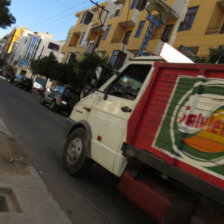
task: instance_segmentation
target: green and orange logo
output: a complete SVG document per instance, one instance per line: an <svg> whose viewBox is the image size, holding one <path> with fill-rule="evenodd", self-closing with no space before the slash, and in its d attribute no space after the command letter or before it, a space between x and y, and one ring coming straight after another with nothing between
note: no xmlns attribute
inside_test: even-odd
<svg viewBox="0 0 224 224"><path fill-rule="evenodd" d="M154 146L160 150L164 151L170 155L197 167L202 167L208 169L213 172L223 175L224 171L222 167L224 164L224 80L218 79L204 79L203 77L197 78L185 77L183 76L178 79L173 93L167 107L154 142Z"/></svg>

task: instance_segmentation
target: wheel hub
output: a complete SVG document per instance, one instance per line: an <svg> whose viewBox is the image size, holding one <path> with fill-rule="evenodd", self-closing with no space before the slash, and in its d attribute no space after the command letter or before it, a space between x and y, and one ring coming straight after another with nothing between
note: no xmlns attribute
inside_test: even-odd
<svg viewBox="0 0 224 224"><path fill-rule="evenodd" d="M69 164L73 164L76 163L76 162L79 158L81 154L82 150L82 140L80 138L76 138L72 140L69 145L67 151L67 160Z"/></svg>

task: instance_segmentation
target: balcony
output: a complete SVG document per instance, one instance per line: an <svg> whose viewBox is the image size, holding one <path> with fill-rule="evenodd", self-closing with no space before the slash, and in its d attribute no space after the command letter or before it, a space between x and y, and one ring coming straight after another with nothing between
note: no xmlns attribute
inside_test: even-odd
<svg viewBox="0 0 224 224"><path fill-rule="evenodd" d="M184 1L178 1L178 3L179 4L175 4L177 1L175 2L172 8L162 0L148 0L146 5L146 9L149 13L153 13L151 12L155 11L159 12L160 16L160 20L164 23L166 23L166 21L178 19L180 16L180 9L183 8L184 4L185 4Z"/></svg>
<svg viewBox="0 0 224 224"><path fill-rule="evenodd" d="M119 24L125 28L130 28L135 26L138 20L140 13L140 11L136 9L131 9L133 10L130 10L129 16L125 21L121 21Z"/></svg>
<svg viewBox="0 0 224 224"><path fill-rule="evenodd" d="M100 33L105 31L106 27L106 26L100 23L95 23L91 25L91 29L96 33Z"/></svg>
<svg viewBox="0 0 224 224"><path fill-rule="evenodd" d="M126 0L114 0L113 2L116 4L124 4Z"/></svg>
<svg viewBox="0 0 224 224"><path fill-rule="evenodd" d="M206 32L206 34L224 34L224 26L220 27L216 27L208 28Z"/></svg>
<svg viewBox="0 0 224 224"><path fill-rule="evenodd" d="M223 11L224 9L224 0L221 0L216 3L222 8Z"/></svg>

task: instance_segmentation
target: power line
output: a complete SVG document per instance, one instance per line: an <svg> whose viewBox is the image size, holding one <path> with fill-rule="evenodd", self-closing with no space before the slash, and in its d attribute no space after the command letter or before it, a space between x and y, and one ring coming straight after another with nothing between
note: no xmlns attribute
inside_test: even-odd
<svg viewBox="0 0 224 224"><path fill-rule="evenodd" d="M67 20L62 20L65 18L71 15L70 14L70 13L63 16L58 17L60 18L55 19L55 17L51 16L50 19L49 18L47 22L46 22L46 18L43 22L45 22L45 23L40 24L40 22L38 25L34 26L36 30L37 29L41 29L42 27L46 27L45 30L46 28L50 29L50 28L62 23L69 20L65 19ZM77 7L76 9L77 11L81 11L85 9L87 9L89 8L85 6L83 7L82 8L77 10ZM74 6L72 7L75 7L81 4L82 6L84 5L80 3ZM88 1L84 1L81 3L86 3L89 1L87 0ZM101 4L103 2L105 2L103 1L100 3L98 4ZM67 11L69 10L65 10L63 12ZM49 28L47 27L48 25L49 27ZM62 12L61 14L63 14ZM61 22L58 22L59 21Z"/></svg>
<svg viewBox="0 0 224 224"><path fill-rule="evenodd" d="M48 17L44 19L39 22L34 24L33 26L32 24L32 27L36 27L43 23L46 23L46 21L53 20L59 16L65 13L69 10L71 9L66 9L58 13ZM88 2L88 0L85 0L81 2L72 6L72 8L77 9L76 7L80 5L80 4L83 5L83 4ZM71 12L69 12L69 16L71 13ZM75 9L73 12L74 13L75 13Z"/></svg>
<svg viewBox="0 0 224 224"><path fill-rule="evenodd" d="M57 2L62 5L69 9L73 10L73 8L65 4L63 4L65 3L59 0L51 0Z"/></svg>

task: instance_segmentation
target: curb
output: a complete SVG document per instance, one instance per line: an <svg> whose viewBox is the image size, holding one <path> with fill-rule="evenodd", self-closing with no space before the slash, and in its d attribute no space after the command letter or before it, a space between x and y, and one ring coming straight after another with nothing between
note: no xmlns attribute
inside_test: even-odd
<svg viewBox="0 0 224 224"><path fill-rule="evenodd" d="M0 118L0 131L10 136L11 136L10 132L9 131L2 120Z"/></svg>
<svg viewBox="0 0 224 224"><path fill-rule="evenodd" d="M37 172L34 167L30 166L26 167L28 168L31 174L31 176L35 178L37 182L40 189L47 199L49 203L54 210L58 214L56 214L63 222L63 224L73 224L67 216L65 212L61 209L59 205L53 198L51 194L47 189L47 187Z"/></svg>
<svg viewBox="0 0 224 224"><path fill-rule="evenodd" d="M57 201L53 199L52 195L51 194L48 190L47 187L34 167L29 165L27 168L30 172L30 175L37 184L39 189L42 193L46 200L49 204L52 209L55 213L55 217L56 215L60 221L60 223L67 224L72 224L71 220L70 220L66 214L61 208ZM2 120L0 118L0 135L1 133L1 132L9 136L12 136Z"/></svg>

